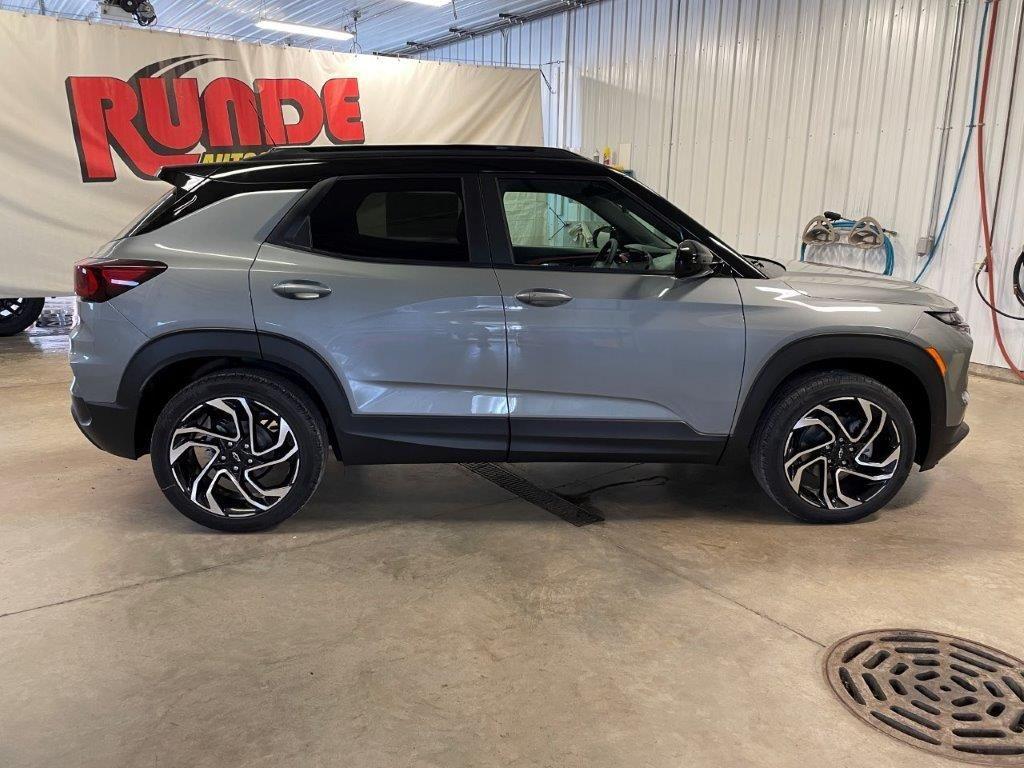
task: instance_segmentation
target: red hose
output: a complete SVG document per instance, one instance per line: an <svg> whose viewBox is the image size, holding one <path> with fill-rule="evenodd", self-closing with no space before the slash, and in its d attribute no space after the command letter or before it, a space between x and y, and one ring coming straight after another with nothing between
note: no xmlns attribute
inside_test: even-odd
<svg viewBox="0 0 1024 768"><path fill-rule="evenodd" d="M998 316L994 308L996 303L995 291L994 262L992 247L992 235L989 218L984 156L984 129L986 108L999 4L999 0L992 0L992 9L977 120L978 124L977 152L980 201L984 240L986 269L988 274L989 304L995 338L1002 356L1009 367L1018 377L1024 380L1024 373L1014 363L1006 348L1002 335Z"/></svg>

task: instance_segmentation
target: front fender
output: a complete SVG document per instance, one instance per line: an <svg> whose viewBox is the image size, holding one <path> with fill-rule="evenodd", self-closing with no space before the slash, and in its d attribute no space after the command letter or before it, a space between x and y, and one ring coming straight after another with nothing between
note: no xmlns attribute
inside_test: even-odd
<svg viewBox="0 0 1024 768"><path fill-rule="evenodd" d="M932 454L932 439L946 430L946 390L940 370L925 350L904 338L873 334L837 334L817 335L792 342L778 351L763 364L750 385L740 396L740 403L732 432L722 458L722 463L739 463L747 460L752 436L763 414L782 385L795 375L812 370L847 369L875 374L883 382L899 390L900 385L886 378L896 375L916 384L926 402L908 404L918 429L918 461L926 466ZM922 420L928 431L921 429Z"/></svg>

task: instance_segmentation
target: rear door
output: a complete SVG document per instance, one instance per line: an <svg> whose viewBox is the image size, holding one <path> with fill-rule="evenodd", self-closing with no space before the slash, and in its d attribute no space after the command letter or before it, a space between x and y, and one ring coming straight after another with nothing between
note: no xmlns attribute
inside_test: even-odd
<svg viewBox="0 0 1024 768"><path fill-rule="evenodd" d="M388 461L443 461L505 458L508 436L506 384L507 368L504 316L499 289L490 261L481 214L478 181L473 175L400 175L328 179L310 191L261 248L251 272L251 291L257 329L261 335L280 335L304 344L331 366L347 397L351 414L333 414L354 439L341 449L345 463Z"/></svg>
<svg viewBox="0 0 1024 768"><path fill-rule="evenodd" d="M510 459L541 459L555 453L588 458L717 461L734 416L744 359L743 309L733 276L678 281L673 275L676 246L681 238L680 229L608 177L569 178L499 174L482 179L495 264L506 313L509 344Z"/></svg>

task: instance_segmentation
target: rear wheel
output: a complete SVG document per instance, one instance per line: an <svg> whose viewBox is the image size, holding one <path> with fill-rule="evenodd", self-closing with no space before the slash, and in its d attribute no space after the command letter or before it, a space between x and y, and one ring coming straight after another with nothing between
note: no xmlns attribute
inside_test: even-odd
<svg viewBox="0 0 1024 768"><path fill-rule="evenodd" d="M831 371L803 377L791 383L775 398L761 420L751 446L752 469L762 487L774 501L791 514L804 521L821 523L852 522L883 508L899 490L909 475L916 449L916 437L913 421L905 403L889 388L869 377L845 371Z"/></svg>
<svg viewBox="0 0 1024 768"><path fill-rule="evenodd" d="M35 298L16 297L12 298L0 298L0 336L9 336L17 334L29 327L39 318L44 306L44 298Z"/></svg>
<svg viewBox="0 0 1024 768"><path fill-rule="evenodd" d="M322 418L307 396L284 379L258 371L229 371L209 375L189 385L169 401L157 419L151 442L151 458L155 476L166 497L187 517L205 526L219 530L238 532L261 530L282 522L301 508L314 492L323 474L328 443Z"/></svg>

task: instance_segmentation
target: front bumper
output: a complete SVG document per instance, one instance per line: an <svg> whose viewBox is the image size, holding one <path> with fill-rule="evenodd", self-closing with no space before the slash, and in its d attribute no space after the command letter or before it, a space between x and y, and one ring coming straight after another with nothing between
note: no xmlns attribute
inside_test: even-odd
<svg viewBox="0 0 1024 768"><path fill-rule="evenodd" d="M970 428L966 422L962 422L954 427L945 427L932 434L928 452L921 463L920 468L922 472L935 467L938 462L947 455L969 434Z"/></svg>
<svg viewBox="0 0 1024 768"><path fill-rule="evenodd" d="M88 402L79 397L72 396L71 412L78 427L91 443L102 450L121 457L135 459L141 455L136 446L135 433L135 415L133 411L113 404Z"/></svg>

